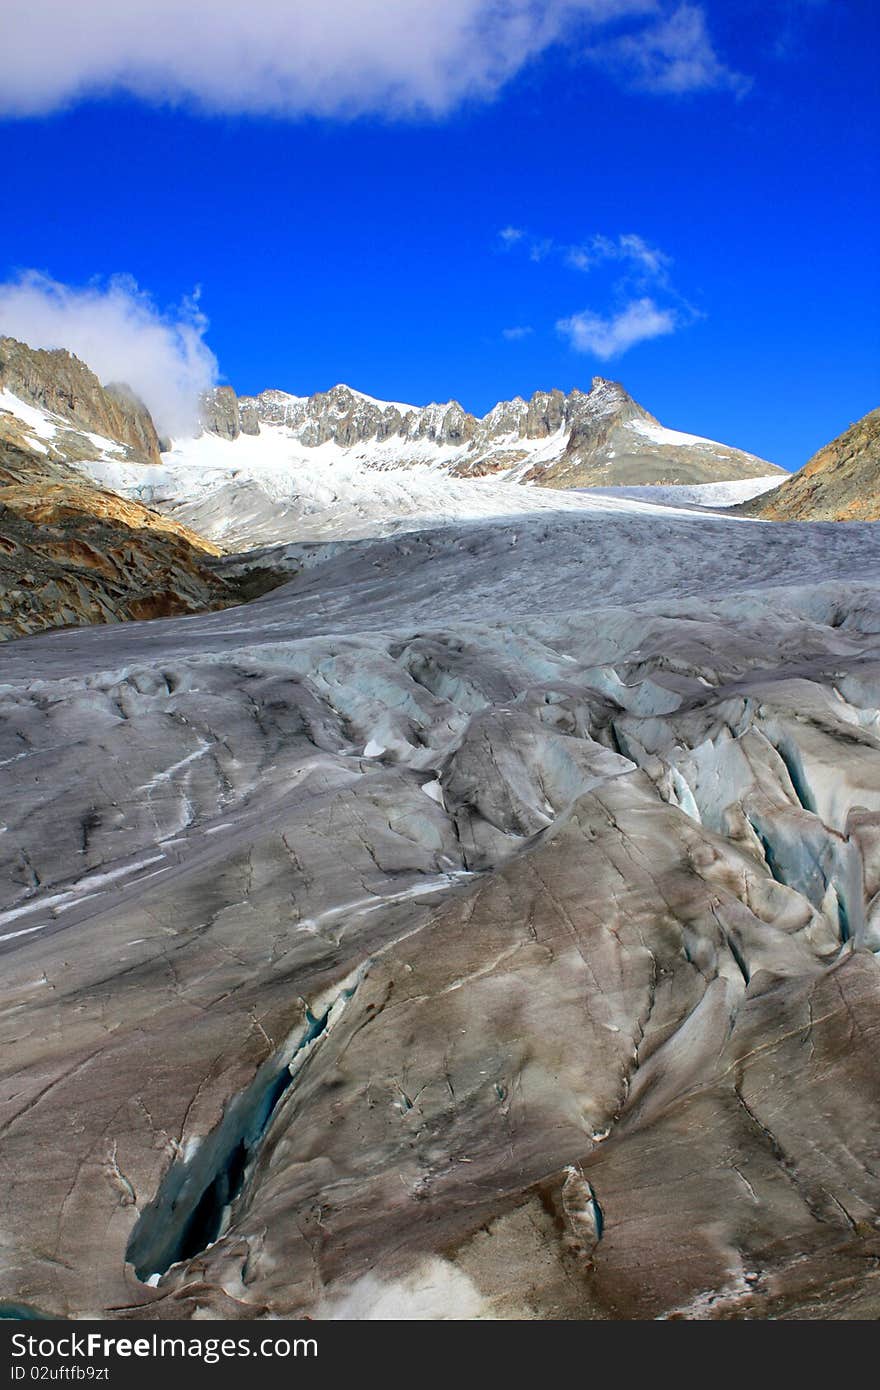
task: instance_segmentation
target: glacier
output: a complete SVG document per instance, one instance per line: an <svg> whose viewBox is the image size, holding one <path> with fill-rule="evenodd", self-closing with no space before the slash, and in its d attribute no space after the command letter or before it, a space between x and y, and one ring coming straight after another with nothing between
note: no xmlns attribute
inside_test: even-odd
<svg viewBox="0 0 880 1390"><path fill-rule="evenodd" d="M720 513L581 494L556 505L353 539L302 540L256 551L250 561L286 568L290 580L246 607L178 619L68 631L7 644L0 669L3 814L2 1164L0 1298L67 1318L324 1317L615 1318L876 1316L880 906L880 585L876 531L869 525L775 525Z"/></svg>
<svg viewBox="0 0 880 1390"><path fill-rule="evenodd" d="M209 563L230 578L265 570L276 587L244 606L164 620L65 630L5 643L0 651L0 1168L0 1309L71 1318L852 1318L878 1315L880 905L880 547L872 524L771 523L724 510L779 481L753 459L751 476L645 487L635 482L592 490L534 485L585 437L605 470L643 447L723 467L723 446L663 428L611 382L501 404L479 422L452 403L417 410L338 388L315 397L217 395L212 431L137 460L100 434L78 435L75 466L89 478L210 534L226 552ZM58 419L3 396L37 453L60 442Z"/></svg>

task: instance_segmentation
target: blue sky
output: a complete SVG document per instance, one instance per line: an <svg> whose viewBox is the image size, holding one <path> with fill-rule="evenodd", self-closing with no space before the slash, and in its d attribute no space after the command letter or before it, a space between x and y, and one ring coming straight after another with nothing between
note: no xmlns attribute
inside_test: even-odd
<svg viewBox="0 0 880 1390"><path fill-rule="evenodd" d="M501 0L523 11L486 67L456 33L432 35L433 51L448 41L442 71L426 67L420 26L397 23L393 70L376 81L373 51L347 56L342 29L319 36L309 54L315 81L283 63L270 101L266 63L240 88L218 81L242 44L193 74L181 52L158 50L144 79L121 79L128 33L97 75L60 47L48 65L26 25L45 21L53 0L30 1L16 20L21 72L50 70L42 94L23 78L0 123L7 214L0 227L0 281L36 269L58 284L31 283L32 296L88 286L93 305L113 273L135 278L141 315L173 329L193 315L177 307L197 289L201 333L226 380L243 394L275 385L304 395L343 380L378 397L417 402L453 397L480 414L501 398L552 386L587 388L593 374L614 377L666 424L721 439L793 468L851 421L880 403L878 309L878 9L870 0L764 0L680 5L659 0L578 0L589 22L559 0ZM0 291L0 328L21 334L22 298ZM104 0L83 0L82 23L105 23ZM201 0L179 0L174 12L200 17ZM277 26L276 49L285 32L276 4L260 0ZM484 0L455 0L469 22ZM351 0L333 0L341 27Z"/></svg>

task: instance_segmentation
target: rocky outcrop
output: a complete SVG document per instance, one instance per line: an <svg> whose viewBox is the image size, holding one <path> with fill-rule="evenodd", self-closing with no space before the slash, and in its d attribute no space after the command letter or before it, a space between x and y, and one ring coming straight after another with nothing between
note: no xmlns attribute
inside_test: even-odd
<svg viewBox="0 0 880 1390"><path fill-rule="evenodd" d="M239 427L242 434L249 436L255 436L259 434L259 413L254 403L244 399L239 402Z"/></svg>
<svg viewBox="0 0 880 1390"><path fill-rule="evenodd" d="M834 521L872 521L880 519L880 409L874 409L817 452L801 470L780 487L737 508L745 514L780 521L805 520Z"/></svg>
<svg viewBox="0 0 880 1390"><path fill-rule="evenodd" d="M201 396L199 412L202 429L232 442L242 434L255 435L259 433L259 417L254 405L246 401L239 401L231 386L220 386Z"/></svg>
<svg viewBox="0 0 880 1390"><path fill-rule="evenodd" d="M88 436L101 431L114 455L141 464L158 457L158 445L149 415L124 385L104 388L83 364L65 352L35 352L9 339L0 340L0 385L25 406L35 406L41 415L22 418L12 409L0 408L0 642L53 628L171 616L240 603L243 589L255 584L245 573L227 582L210 565L220 549L182 524L92 483L71 462L91 460L105 449Z"/></svg>
<svg viewBox="0 0 880 1390"><path fill-rule="evenodd" d="M116 383L105 387L85 364L67 351L34 349L12 338L4 337L0 339L0 387L25 402L69 422L77 429L95 433L125 448L132 459L147 463L160 463L160 441L148 409L127 386Z"/></svg>

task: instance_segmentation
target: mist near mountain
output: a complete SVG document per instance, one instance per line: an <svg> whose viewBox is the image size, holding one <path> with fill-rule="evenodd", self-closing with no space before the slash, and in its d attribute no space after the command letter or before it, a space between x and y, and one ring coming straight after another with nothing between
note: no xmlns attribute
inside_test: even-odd
<svg viewBox="0 0 880 1390"><path fill-rule="evenodd" d="M85 361L105 386L123 380L147 404L161 435L190 434L198 428L198 399L217 380L219 364L204 340L208 324L195 297L168 311L162 311L129 274L78 287L62 283L38 271L27 271L0 286L0 330L38 349L66 349Z"/></svg>

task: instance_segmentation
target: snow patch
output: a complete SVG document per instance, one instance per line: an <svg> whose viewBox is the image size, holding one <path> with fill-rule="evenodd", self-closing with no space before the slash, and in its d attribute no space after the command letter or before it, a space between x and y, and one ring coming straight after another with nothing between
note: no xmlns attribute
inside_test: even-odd
<svg viewBox="0 0 880 1390"><path fill-rule="evenodd" d="M0 392L0 409L9 411L31 431L41 439L50 440L55 436L59 422L46 413L24 402L4 387Z"/></svg>
<svg viewBox="0 0 880 1390"><path fill-rule="evenodd" d="M0 942L6 941L43 930L50 924L45 923L40 925L22 929L9 933L0 936Z"/></svg>
<svg viewBox="0 0 880 1390"><path fill-rule="evenodd" d="M664 506L677 507L693 506L714 509L724 509L752 499L780 486L785 480L785 474L777 474L770 476L724 481L702 484L613 486L593 488L586 490L597 496L625 500L651 502Z"/></svg>
<svg viewBox="0 0 880 1390"><path fill-rule="evenodd" d="M313 1313L317 1320L470 1320L481 1316L484 1306L482 1296L468 1276L450 1262L438 1257L429 1257L403 1279L385 1280L370 1272L337 1291L332 1288Z"/></svg>
<svg viewBox="0 0 880 1390"><path fill-rule="evenodd" d="M421 790L426 795L441 806L445 806L443 794L442 786L439 780L435 779L434 780L422 785Z"/></svg>
<svg viewBox="0 0 880 1390"><path fill-rule="evenodd" d="M639 418L627 421L627 428L649 439L653 442L669 446L691 446L696 445L718 449L718 443L707 438L667 428L656 422Z"/></svg>

